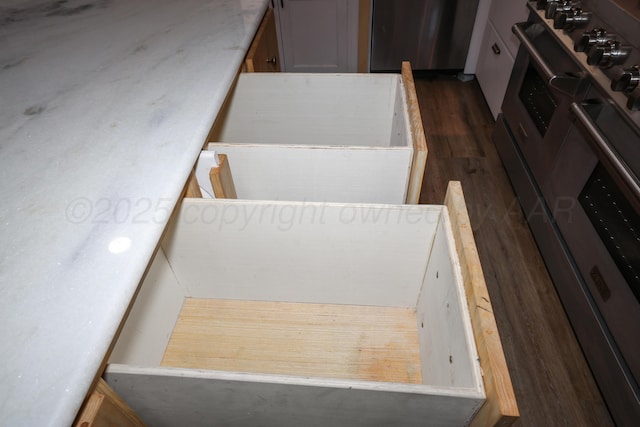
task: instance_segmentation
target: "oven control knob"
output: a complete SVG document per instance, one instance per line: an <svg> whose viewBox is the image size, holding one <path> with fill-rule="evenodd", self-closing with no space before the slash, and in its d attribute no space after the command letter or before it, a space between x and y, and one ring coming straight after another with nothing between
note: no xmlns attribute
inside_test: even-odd
<svg viewBox="0 0 640 427"><path fill-rule="evenodd" d="M640 85L640 69L638 65L635 65L630 68L618 70L614 76L611 83L611 89L614 91L632 91Z"/></svg>
<svg viewBox="0 0 640 427"><path fill-rule="evenodd" d="M587 52L595 45L599 45L604 44L610 41L614 41L616 37L612 34L608 34L605 29L601 28L595 28L588 32L584 32L580 39L577 40L574 45L574 51L579 52Z"/></svg>
<svg viewBox="0 0 640 427"><path fill-rule="evenodd" d="M557 12L554 16L554 23L553 25L555 29L563 29L569 31L578 28L585 27L589 22L591 18L591 12L586 12L579 8L571 8L570 10L566 11Z"/></svg>
<svg viewBox="0 0 640 427"><path fill-rule="evenodd" d="M545 18L549 19L553 19L556 13L567 11L571 9L576 5L571 1L548 1L545 7Z"/></svg>
<svg viewBox="0 0 640 427"><path fill-rule="evenodd" d="M640 110L640 88L635 88L628 97L627 103L626 105L629 110L635 111Z"/></svg>
<svg viewBox="0 0 640 427"><path fill-rule="evenodd" d="M590 50L586 60L589 65L596 65L604 68L608 68L614 65L621 64L626 60L631 51L631 48L623 46L617 41L610 41L604 44L596 46Z"/></svg>
<svg viewBox="0 0 640 427"><path fill-rule="evenodd" d="M536 3L536 9L539 10L544 10L546 7L548 3L557 3L560 1L558 0L537 0Z"/></svg>

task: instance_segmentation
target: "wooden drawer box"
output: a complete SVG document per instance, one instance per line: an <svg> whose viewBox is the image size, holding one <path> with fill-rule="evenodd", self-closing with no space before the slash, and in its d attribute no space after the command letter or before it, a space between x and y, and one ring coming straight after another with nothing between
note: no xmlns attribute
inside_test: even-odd
<svg viewBox="0 0 640 427"><path fill-rule="evenodd" d="M499 399L495 397L494 373L498 372L500 387L512 392L484 283L477 281L479 266L459 184L450 191L449 209L441 205L381 205L186 199L177 209L110 358L104 378L148 425L207 425L427 425L465 426L472 418L505 422Z"/></svg>
<svg viewBox="0 0 640 427"><path fill-rule="evenodd" d="M410 66L405 62L402 74L345 74L241 73L211 132L207 149L227 155L238 198L256 200L314 201L399 204L418 202L427 153L426 144Z"/></svg>

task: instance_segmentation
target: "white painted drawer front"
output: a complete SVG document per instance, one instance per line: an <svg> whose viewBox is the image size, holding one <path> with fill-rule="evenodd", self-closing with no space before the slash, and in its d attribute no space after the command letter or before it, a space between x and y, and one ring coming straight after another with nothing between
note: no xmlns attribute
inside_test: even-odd
<svg viewBox="0 0 640 427"><path fill-rule="evenodd" d="M221 112L212 131L207 149L227 156L233 177L238 198L256 200L316 201L399 204L407 202L412 169L420 169L414 165L414 132L410 119L407 90L414 91L413 87L408 88L400 74L348 74L250 73L240 75L226 107ZM417 195L413 194L411 202L417 204Z"/></svg>
<svg viewBox="0 0 640 427"><path fill-rule="evenodd" d="M514 62L513 58L496 32L492 24L488 22L481 47L481 53L476 72L477 78L485 98L494 117L496 119L500 111Z"/></svg>
<svg viewBox="0 0 640 427"><path fill-rule="evenodd" d="M174 217L110 359L105 379L149 425L285 425L425 425L459 426L467 424L484 401L485 396L468 308L447 211L444 206L376 205L185 199ZM228 315L221 315L226 306L232 308Z"/></svg>

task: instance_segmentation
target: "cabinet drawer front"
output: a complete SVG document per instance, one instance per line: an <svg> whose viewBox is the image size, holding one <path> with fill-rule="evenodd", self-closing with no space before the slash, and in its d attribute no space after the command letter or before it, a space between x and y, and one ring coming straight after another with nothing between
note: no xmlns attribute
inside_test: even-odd
<svg viewBox="0 0 640 427"><path fill-rule="evenodd" d="M315 383L312 379L306 385L294 380L275 384L266 378L246 376L246 380L229 375L218 378L209 378L182 370L170 372L137 370L139 371L106 373L107 380L151 427L187 425L191 427L220 426L339 426L350 427L380 425L424 426L427 419L430 425L458 427L465 425L482 403L482 399L465 397L459 394L425 396L420 394L400 393L389 390L357 390L338 382L331 384Z"/></svg>

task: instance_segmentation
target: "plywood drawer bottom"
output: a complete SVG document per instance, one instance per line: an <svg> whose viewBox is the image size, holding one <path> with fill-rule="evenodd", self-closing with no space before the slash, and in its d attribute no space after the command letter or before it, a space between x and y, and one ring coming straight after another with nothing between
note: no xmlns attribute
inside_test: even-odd
<svg viewBox="0 0 640 427"><path fill-rule="evenodd" d="M163 358L161 366L173 367L348 379L417 384L422 383L416 316L415 310L408 308L329 304L315 304L186 298Z"/></svg>

